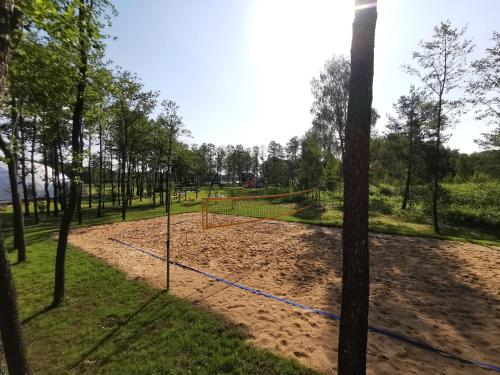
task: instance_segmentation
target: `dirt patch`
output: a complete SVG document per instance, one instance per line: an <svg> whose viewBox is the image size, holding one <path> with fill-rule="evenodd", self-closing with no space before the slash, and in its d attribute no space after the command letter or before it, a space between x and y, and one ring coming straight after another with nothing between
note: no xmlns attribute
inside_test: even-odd
<svg viewBox="0 0 500 375"><path fill-rule="evenodd" d="M387 328L466 358L495 363L500 357L500 249L464 243L376 234L370 238L371 268L370 325ZM175 215L172 220L172 259L232 281L310 306L336 313L340 313L341 277L341 233L338 229L286 222L268 221L202 231L200 214ZM296 359L305 365L327 373L336 372L338 323L306 311L234 288L188 271L172 267L172 293L223 314L236 324L247 326L251 341L256 345ZM71 232L70 243L102 259L126 272L132 278L139 278L161 289L165 284L165 263L112 241L112 237L164 256L165 242L165 218L97 226ZM486 374L485 370L424 351L376 334L369 334L368 357L368 372L372 374L391 373L420 374Z"/></svg>

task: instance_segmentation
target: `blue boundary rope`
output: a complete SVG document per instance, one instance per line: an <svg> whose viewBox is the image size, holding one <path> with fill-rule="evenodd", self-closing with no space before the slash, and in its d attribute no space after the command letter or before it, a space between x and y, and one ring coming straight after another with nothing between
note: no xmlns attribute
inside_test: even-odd
<svg viewBox="0 0 500 375"><path fill-rule="evenodd" d="M235 287L253 294L258 295L280 302L309 311L313 312L332 320L340 321L340 315L335 314L327 311L307 306L294 301L272 295L268 293L237 283L231 281L194 268L172 260L170 263L183 269L191 271L225 284ZM453 359L465 364L474 365L484 368L500 372L500 366L495 365L475 360L466 359L449 352L441 350L429 344L417 341L413 339L392 331L379 327L369 326L368 331L401 341L424 350L436 353L443 356ZM164 258L140 248L122 241L115 238L109 237L108 239L116 242L133 249L160 260L165 261Z"/></svg>

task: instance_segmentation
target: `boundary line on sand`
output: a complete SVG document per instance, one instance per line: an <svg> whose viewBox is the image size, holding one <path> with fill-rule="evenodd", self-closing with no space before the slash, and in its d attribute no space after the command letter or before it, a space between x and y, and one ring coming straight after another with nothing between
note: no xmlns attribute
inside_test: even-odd
<svg viewBox="0 0 500 375"><path fill-rule="evenodd" d="M268 293L216 276L201 270L196 269L192 267L175 261L170 261L170 263L180 268L191 271L212 279L248 292L253 294L258 295L280 302L309 311L313 312L332 320L340 321L341 316L324 310L318 309L290 300L272 295ZM492 370L500 373L500 366L480 361L462 358L450 352L438 349L429 344L407 337L395 332L383 328L372 326L368 326L368 331L382 335L396 340L401 341L424 350L436 353L442 356L450 358L465 364L473 365ZM159 260L165 261L166 259L146 250L109 236L108 239L130 248L141 252Z"/></svg>

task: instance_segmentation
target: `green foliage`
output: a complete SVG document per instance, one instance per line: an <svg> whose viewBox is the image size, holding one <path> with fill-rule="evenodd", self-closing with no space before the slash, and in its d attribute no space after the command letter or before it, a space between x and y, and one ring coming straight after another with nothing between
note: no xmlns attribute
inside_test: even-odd
<svg viewBox="0 0 500 375"><path fill-rule="evenodd" d="M301 145L302 151L299 163L299 181L300 185L307 188L311 188L319 186L323 171L323 154L320 143L320 140L316 132L310 131L304 136Z"/></svg>
<svg viewBox="0 0 500 375"><path fill-rule="evenodd" d="M456 184L445 185L450 195L450 203L445 213L448 220L456 223L473 225L478 226L486 226L500 228L500 182L495 182L468 183L456 185Z"/></svg>
<svg viewBox="0 0 500 375"><path fill-rule="evenodd" d="M492 46L486 49L484 57L477 60L472 63L472 67L474 72L474 77L470 82L467 90L470 96L469 101L473 104L478 119L488 119L491 124L496 127L492 132L483 134L483 139L475 141L486 149L493 149L500 150L500 125L499 121L500 115L500 98L498 94L500 89L500 32L494 31L492 37Z"/></svg>

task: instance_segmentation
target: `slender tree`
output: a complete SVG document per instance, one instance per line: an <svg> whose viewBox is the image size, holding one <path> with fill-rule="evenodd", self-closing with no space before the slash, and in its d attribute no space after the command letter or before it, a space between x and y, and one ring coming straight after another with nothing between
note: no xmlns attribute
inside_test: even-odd
<svg viewBox="0 0 500 375"><path fill-rule="evenodd" d="M89 56L94 48L101 46L99 30L102 26L100 18L110 4L104 0L77 0L75 4L77 15L64 13L68 19L65 25L73 21L76 28L64 36L69 37L76 35L75 49L77 73L75 92L75 100L72 111L70 190L69 197L61 222L57 247L56 258L54 287L53 306L59 306L65 297L65 265L67 244L71 222L78 203L81 184L81 180L83 147L81 139L87 82L87 76L89 61Z"/></svg>
<svg viewBox="0 0 500 375"><path fill-rule="evenodd" d="M406 209L410 200L410 187L413 181L414 175L415 164L419 154L419 146L424 137L423 126L427 116L424 104L425 94L416 89L412 86L408 95L402 95L394 105L397 114L397 118L389 116L389 123L386 127L390 130L390 134L400 135L406 139L406 145L404 155L406 162L406 170L405 185L401 209Z"/></svg>
<svg viewBox="0 0 500 375"><path fill-rule="evenodd" d="M343 264L341 314L338 357L338 374L364 374L366 370L366 356L369 300L369 259L368 226L369 156L370 129L372 113L371 109L374 66L374 44L377 13L377 2L373 0L356 0L356 5L351 48L351 74L346 133L346 156L344 166L344 208L343 231Z"/></svg>
<svg viewBox="0 0 500 375"><path fill-rule="evenodd" d="M440 172L443 131L446 124L451 122L464 104L463 100L450 98L454 90L460 86L466 72L466 59L473 48L472 42L464 37L467 28L459 29L453 28L449 19L434 28L433 40L426 42L419 42L420 50L413 53L413 57L420 69L406 65L406 70L411 74L420 78L424 84L430 95L434 97L436 102L434 134L435 164L432 186L432 212L433 226L436 233L440 233L438 202L439 198L441 174Z"/></svg>
<svg viewBox="0 0 500 375"><path fill-rule="evenodd" d="M166 177L166 209L167 223L166 246L166 261L167 267L166 272L166 289L169 290L170 284L169 261L170 263L170 227L171 205L171 169L172 153L174 142L178 136L182 133L184 129L183 127L182 118L179 114L179 107L174 101L168 100L162 101L162 112L159 117L158 121L160 125L166 132L168 137L166 161L167 170Z"/></svg>

